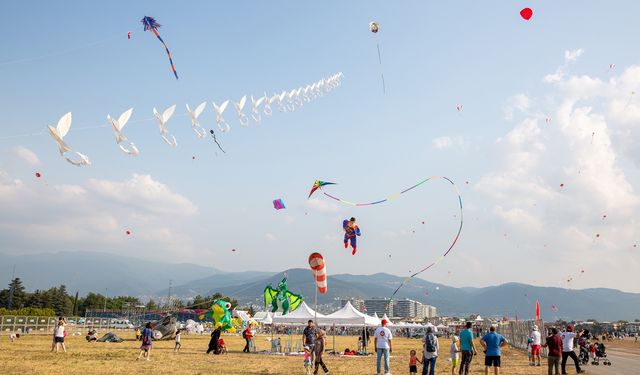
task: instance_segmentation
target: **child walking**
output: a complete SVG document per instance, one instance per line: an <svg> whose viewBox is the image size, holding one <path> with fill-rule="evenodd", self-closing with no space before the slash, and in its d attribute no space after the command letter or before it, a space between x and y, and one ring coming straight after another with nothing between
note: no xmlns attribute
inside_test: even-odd
<svg viewBox="0 0 640 375"><path fill-rule="evenodd" d="M312 371L312 363L311 354L309 346L305 346L304 349L304 365L306 373L306 375L311 375Z"/></svg>
<svg viewBox="0 0 640 375"><path fill-rule="evenodd" d="M175 341L174 352L176 352L180 350L181 346L181 331L179 328L176 332Z"/></svg>
<svg viewBox="0 0 640 375"><path fill-rule="evenodd" d="M410 351L409 370L410 374L417 374L417 363L418 363L422 364L423 362L419 359L418 358L416 354L416 350L412 350Z"/></svg>
<svg viewBox="0 0 640 375"><path fill-rule="evenodd" d="M460 350L457 344L458 340L458 337L454 335L452 339L452 343L450 347L450 356L452 367L452 375L454 375L457 373L456 368L459 362L459 356Z"/></svg>

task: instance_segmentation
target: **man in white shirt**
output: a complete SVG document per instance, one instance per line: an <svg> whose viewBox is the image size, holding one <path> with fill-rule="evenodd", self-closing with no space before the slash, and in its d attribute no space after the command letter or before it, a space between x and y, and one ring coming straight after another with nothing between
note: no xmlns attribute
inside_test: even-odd
<svg viewBox="0 0 640 375"><path fill-rule="evenodd" d="M566 329L566 331L561 334L561 338L563 343L563 347L561 367L562 374L566 374L566 366L567 360L570 356L573 360L578 374L583 372L580 367L579 361L574 351L574 338L581 336L583 331L581 331L577 335L574 331L573 326L569 325Z"/></svg>
<svg viewBox="0 0 640 375"><path fill-rule="evenodd" d="M381 374L381 357L384 356L384 364L385 374L389 374L389 355L392 351L392 333L386 326L388 323L386 319L381 320L381 327L377 328L374 334L374 342L375 350L377 354L376 367L377 371L376 374L379 375Z"/></svg>
<svg viewBox="0 0 640 375"><path fill-rule="evenodd" d="M541 348L541 335L538 329L538 325L534 325L533 330L530 335L531 340L532 338L532 344L531 342L532 347L531 349L532 361L531 366L541 366L541 358L540 354Z"/></svg>

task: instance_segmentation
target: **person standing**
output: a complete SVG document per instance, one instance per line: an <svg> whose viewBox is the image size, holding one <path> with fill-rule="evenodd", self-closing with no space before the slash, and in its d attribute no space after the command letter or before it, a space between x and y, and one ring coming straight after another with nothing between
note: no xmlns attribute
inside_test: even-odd
<svg viewBox="0 0 640 375"><path fill-rule="evenodd" d="M423 364L422 375L427 375L427 370L429 375L434 375L435 371L436 360L438 355L439 346L438 339L433 332L433 328L428 325L424 339Z"/></svg>
<svg viewBox="0 0 640 375"><path fill-rule="evenodd" d="M136 359L140 359L143 354L148 362L150 359L150 354L152 347L153 331L151 328L151 322L147 322L142 332L142 344L140 348L140 352L138 358Z"/></svg>
<svg viewBox="0 0 640 375"><path fill-rule="evenodd" d="M308 320L308 325L304 328L302 338L302 346L305 347L305 346L309 347L310 352L312 355L312 363L313 361L314 351L314 347L316 338L317 330L314 324L314 320Z"/></svg>
<svg viewBox="0 0 640 375"><path fill-rule="evenodd" d="M481 344L485 350L485 375L489 375L489 368L493 366L495 375L499 375L500 371L501 361L501 353L500 348L508 343L506 339L501 335L495 332L495 327L491 325L489 332L482 337Z"/></svg>
<svg viewBox="0 0 640 375"><path fill-rule="evenodd" d="M315 340L314 350L315 358L315 369L313 375L317 375L320 366L321 366L325 374L329 374L329 370L323 361L323 355L325 348L325 331L320 329L317 333L317 337Z"/></svg>
<svg viewBox="0 0 640 375"><path fill-rule="evenodd" d="M66 349L64 341L65 335L65 323L64 319L60 319L57 324L58 325L54 328L54 332L55 352L57 353L59 349L60 346L66 354Z"/></svg>
<svg viewBox="0 0 640 375"><path fill-rule="evenodd" d="M384 364L385 374L389 374L389 355L392 351L392 334L390 330L386 327L388 323L386 319L381 320L381 326L377 328L374 334L374 344L375 350L377 354L376 365L376 374L379 375L381 374L381 358L384 357Z"/></svg>
<svg viewBox="0 0 640 375"><path fill-rule="evenodd" d="M548 375L559 375L559 369L560 359L562 355L563 348L563 344L562 339L558 336L558 332L556 328L552 328L550 335L546 339L544 346L548 349ZM553 370L555 367L555 374L553 374Z"/></svg>
<svg viewBox="0 0 640 375"><path fill-rule="evenodd" d="M174 352L179 351L181 347L181 330L179 329L176 331L175 340Z"/></svg>
<svg viewBox="0 0 640 375"><path fill-rule="evenodd" d="M460 332L460 338L461 360L459 372L459 375L468 375L470 371L470 366L472 361L473 355L478 354L474 344L474 335L471 329L473 323L469 322L466 322L466 328Z"/></svg>
<svg viewBox="0 0 640 375"><path fill-rule="evenodd" d="M244 349L243 347L243 352L248 353L250 352L251 346L251 342L253 335L251 329L251 324L249 324L243 333L243 336L246 342Z"/></svg>
<svg viewBox="0 0 640 375"><path fill-rule="evenodd" d="M541 358L540 354L541 344L541 335L538 329L538 325L534 325L533 330L530 335L531 340L531 366L541 366Z"/></svg>
<svg viewBox="0 0 640 375"><path fill-rule="evenodd" d="M566 374L566 366L567 360L570 356L574 362L575 367L578 374L583 372L580 367L579 361L574 351L574 339L581 336L582 332L575 334L572 324L566 327L566 331L561 334L562 343L563 343L562 359L561 366L562 374Z"/></svg>

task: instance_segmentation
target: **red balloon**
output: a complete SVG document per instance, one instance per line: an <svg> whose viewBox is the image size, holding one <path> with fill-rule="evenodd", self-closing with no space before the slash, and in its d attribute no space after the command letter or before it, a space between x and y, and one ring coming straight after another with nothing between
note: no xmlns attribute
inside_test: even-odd
<svg viewBox="0 0 640 375"><path fill-rule="evenodd" d="M533 13L532 9L527 7L528 8L523 8L520 12L521 17L526 20L528 21L532 17Z"/></svg>
<svg viewBox="0 0 640 375"><path fill-rule="evenodd" d="M39 178L41 177L41 174L38 172L36 172L35 175L38 179Z"/></svg>

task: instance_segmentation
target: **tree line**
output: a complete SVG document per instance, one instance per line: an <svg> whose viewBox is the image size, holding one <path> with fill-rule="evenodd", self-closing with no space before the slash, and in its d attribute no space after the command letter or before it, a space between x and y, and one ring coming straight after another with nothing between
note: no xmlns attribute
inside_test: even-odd
<svg viewBox="0 0 640 375"><path fill-rule="evenodd" d="M220 293L216 293L210 296L196 296L194 300L186 303L179 299L173 299L163 306L161 306L151 298L145 305L136 297L127 296L107 297L99 293L90 292L85 297L80 297L77 291L74 296L69 294L65 285L50 288L46 290L36 290L32 292L27 292L20 278L14 278L6 289L0 290L0 315L41 316L85 316L87 310L121 310L143 305L148 312L158 310L163 307L167 309L192 308L197 309L209 309L213 300L220 299L230 302L233 310L238 304L236 300Z"/></svg>

